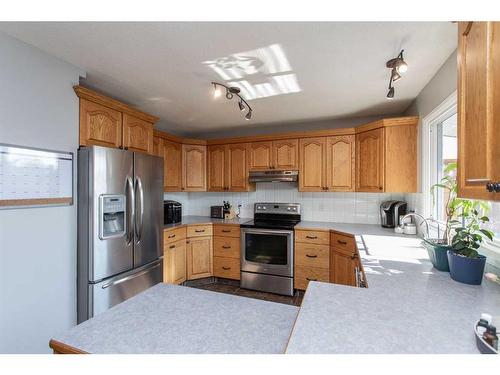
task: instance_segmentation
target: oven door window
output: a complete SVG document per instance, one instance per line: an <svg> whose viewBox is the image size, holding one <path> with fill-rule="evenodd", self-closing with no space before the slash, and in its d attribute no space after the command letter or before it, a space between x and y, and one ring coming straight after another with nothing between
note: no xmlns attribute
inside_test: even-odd
<svg viewBox="0 0 500 375"><path fill-rule="evenodd" d="M288 239L287 235L266 234L246 233L245 238L245 259L250 262L273 265L288 265L288 255L287 257L288 249Z"/></svg>

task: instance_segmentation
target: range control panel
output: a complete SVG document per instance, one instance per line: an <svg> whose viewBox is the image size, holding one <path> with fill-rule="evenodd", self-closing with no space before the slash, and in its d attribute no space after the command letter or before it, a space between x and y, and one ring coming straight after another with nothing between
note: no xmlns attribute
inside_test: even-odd
<svg viewBox="0 0 500 375"><path fill-rule="evenodd" d="M284 214L300 214L300 203L255 203L254 209L254 213Z"/></svg>

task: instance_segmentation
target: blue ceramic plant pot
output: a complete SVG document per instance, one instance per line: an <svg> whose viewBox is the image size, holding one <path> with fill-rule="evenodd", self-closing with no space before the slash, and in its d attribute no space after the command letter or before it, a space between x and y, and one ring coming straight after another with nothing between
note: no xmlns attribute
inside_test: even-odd
<svg viewBox="0 0 500 375"><path fill-rule="evenodd" d="M486 260L486 256L479 255L478 258L470 258L458 255L450 249L447 254L450 271L450 275L453 280L470 285L480 285L482 282Z"/></svg>
<svg viewBox="0 0 500 375"><path fill-rule="evenodd" d="M448 260L447 253L451 248L451 246L439 244L429 239L424 239L423 245L427 250L430 260L436 270L448 272L450 270Z"/></svg>

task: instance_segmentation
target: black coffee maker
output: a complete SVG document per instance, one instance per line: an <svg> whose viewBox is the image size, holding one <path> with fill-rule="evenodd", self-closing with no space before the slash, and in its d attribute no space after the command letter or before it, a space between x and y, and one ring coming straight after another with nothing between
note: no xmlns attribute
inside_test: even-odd
<svg viewBox="0 0 500 375"><path fill-rule="evenodd" d="M407 203L402 201L391 200L387 201L381 202L380 209L381 223L382 227L389 228L393 228L400 225L399 219L401 215L405 215L407 212Z"/></svg>

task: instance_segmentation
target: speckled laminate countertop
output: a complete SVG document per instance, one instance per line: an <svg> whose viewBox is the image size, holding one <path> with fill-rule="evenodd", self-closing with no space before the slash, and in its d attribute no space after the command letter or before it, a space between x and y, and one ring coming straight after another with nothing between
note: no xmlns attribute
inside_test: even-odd
<svg viewBox="0 0 500 375"><path fill-rule="evenodd" d="M124 353L153 354L164 353L173 354L190 353L194 354L209 353L213 354L232 353L262 353L271 354L284 352L298 309L294 306L175 285L158 284L153 287L93 318L73 328L64 335L53 337L58 341L89 353Z"/></svg>
<svg viewBox="0 0 500 375"><path fill-rule="evenodd" d="M180 223L170 224L165 224L163 228L166 229L185 226L185 225L202 224L232 224L237 225L253 220L250 218L243 218L225 219L211 218L207 216L183 216Z"/></svg>
<svg viewBox="0 0 500 375"><path fill-rule="evenodd" d="M477 353L473 331L473 325L483 311L494 315L500 315L500 287L486 280L479 286L471 286L459 283L450 278L449 273L437 271L428 260L427 251L420 246L421 240L413 236L407 237L392 234L383 235L371 234L357 236L358 242L363 241L364 245L360 252L369 288L359 288L316 282L310 283L306 292L287 349L287 353Z"/></svg>

